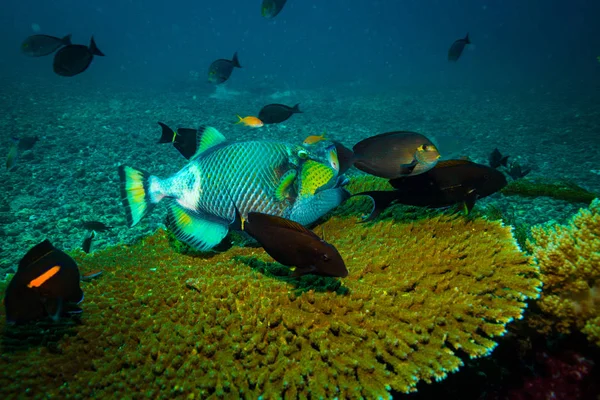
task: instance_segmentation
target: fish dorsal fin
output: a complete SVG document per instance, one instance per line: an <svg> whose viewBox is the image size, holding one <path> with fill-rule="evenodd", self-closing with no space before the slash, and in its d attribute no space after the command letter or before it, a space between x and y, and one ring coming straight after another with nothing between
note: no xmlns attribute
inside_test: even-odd
<svg viewBox="0 0 600 400"><path fill-rule="evenodd" d="M56 250L55 248L48 239L36 245L27 252L24 257L20 260L19 265L19 271L21 271L45 256Z"/></svg>
<svg viewBox="0 0 600 400"><path fill-rule="evenodd" d="M197 149L195 155L190 159L194 159L209 149L218 145L225 142L226 139L216 128L208 126L202 126L198 129L197 140Z"/></svg>
<svg viewBox="0 0 600 400"><path fill-rule="evenodd" d="M273 226L277 226L279 227L297 232L303 233L320 240L320 238L316 234L297 222L284 218L278 216L261 213L254 212L250 212L248 215L248 224L253 225L252 218L256 221L259 217L263 223L267 223Z"/></svg>
<svg viewBox="0 0 600 400"><path fill-rule="evenodd" d="M472 161L464 159L453 159L449 160L443 160L438 162L436 166L436 168L442 168L456 166L461 165L465 165L474 164Z"/></svg>

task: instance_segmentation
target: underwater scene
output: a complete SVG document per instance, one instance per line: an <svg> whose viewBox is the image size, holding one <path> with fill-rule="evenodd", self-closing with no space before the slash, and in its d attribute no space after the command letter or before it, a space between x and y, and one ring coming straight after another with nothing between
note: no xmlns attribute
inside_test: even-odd
<svg viewBox="0 0 600 400"><path fill-rule="evenodd" d="M600 399L600 2L589 0L456 0L319 0L144 1L4 0L0 8L0 154L5 161L0 177L0 399L426 399L499 400Z"/></svg>

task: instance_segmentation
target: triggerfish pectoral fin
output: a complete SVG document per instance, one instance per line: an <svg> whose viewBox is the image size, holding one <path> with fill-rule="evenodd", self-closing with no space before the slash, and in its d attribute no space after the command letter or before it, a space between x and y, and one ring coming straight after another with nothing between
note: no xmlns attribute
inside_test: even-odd
<svg viewBox="0 0 600 400"><path fill-rule="evenodd" d="M284 173L280 179L279 184L275 190L275 196L278 201L282 201L289 197L289 191L293 183L297 176L297 170L289 170L285 173Z"/></svg>
<svg viewBox="0 0 600 400"><path fill-rule="evenodd" d="M298 199L294 205L289 219L297 222L303 225L307 225L311 224L324 215L342 203L350 197L350 193L345 188L333 188L324 190L313 196L302 199Z"/></svg>
<svg viewBox="0 0 600 400"><path fill-rule="evenodd" d="M158 193L151 193L149 183L151 176L147 172L135 169L127 166L121 165L119 168L119 174L121 182L121 193L123 205L125 206L128 225L131 227L135 225L154 208L155 204L159 202L163 196Z"/></svg>
<svg viewBox="0 0 600 400"><path fill-rule="evenodd" d="M168 209L167 222L168 229L173 232L177 239L200 251L207 251L219 244L227 234L229 230L228 221L218 220L216 218L186 209L181 206L177 203L173 202Z"/></svg>

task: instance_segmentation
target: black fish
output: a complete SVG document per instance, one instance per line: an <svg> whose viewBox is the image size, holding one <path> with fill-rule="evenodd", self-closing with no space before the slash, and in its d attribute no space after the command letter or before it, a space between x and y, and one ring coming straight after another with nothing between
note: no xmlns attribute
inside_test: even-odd
<svg viewBox="0 0 600 400"><path fill-rule="evenodd" d="M233 56L232 60L220 59L217 60L212 63L209 68L208 75L209 82L217 84L221 84L229 79L232 73L234 67L242 68L239 62L236 51Z"/></svg>
<svg viewBox="0 0 600 400"><path fill-rule="evenodd" d="M83 242L82 245L82 250L86 253L90 253L92 242L95 237L96 233L92 229L90 236L86 237Z"/></svg>
<svg viewBox="0 0 600 400"><path fill-rule="evenodd" d="M437 162L440 157L437 147L426 137L419 133L403 131L397 131L380 134L364 139L353 146L354 158L354 166L362 171L378 177L390 179L411 175L416 175L431 169Z"/></svg>
<svg viewBox="0 0 600 400"><path fill-rule="evenodd" d="M105 56L97 47L92 36L89 47L82 45L69 45L64 47L57 52L54 58L53 68L55 73L61 76L69 77L74 76L83 72L88 68L92 61L94 56Z"/></svg>
<svg viewBox="0 0 600 400"><path fill-rule="evenodd" d="M299 108L299 103L291 107L281 104L270 104L263 107L258 114L258 118L265 124L273 124L280 123L286 120L296 113L302 113Z"/></svg>
<svg viewBox="0 0 600 400"><path fill-rule="evenodd" d="M173 143L174 147L187 159L190 159L197 151L197 136L198 130L190 128L178 128L175 132L165 124L161 122L158 122L162 129L162 133L158 143ZM199 129L203 132L203 126Z"/></svg>
<svg viewBox="0 0 600 400"><path fill-rule="evenodd" d="M105 224L101 222L97 221L84 221L81 226L85 229L92 231L100 232L104 232L109 230L113 228L112 226L108 226Z"/></svg>
<svg viewBox="0 0 600 400"><path fill-rule="evenodd" d="M287 0L263 0L261 8L261 15L266 18L269 19L273 18L279 14L283 8Z"/></svg>
<svg viewBox="0 0 600 400"><path fill-rule="evenodd" d="M247 220L243 220L236 206L236 218L232 225L232 229L243 230L259 242L266 252L279 263L289 267L295 266L294 276L309 274L337 277L346 277L349 273L342 258L337 249L300 224L282 217L255 212L249 212Z"/></svg>
<svg viewBox="0 0 600 400"><path fill-rule="evenodd" d="M460 57L464 49L467 44L471 44L471 42L469 38L469 34L467 33L468 34L464 38L456 40L452 45L449 50L448 55L448 60L451 61L457 61Z"/></svg>
<svg viewBox="0 0 600 400"><path fill-rule="evenodd" d="M25 39L21 46L21 51L28 56L35 57L45 56L51 54L61 47L64 46L71 45L71 34L61 38L45 35L32 35Z"/></svg>
<svg viewBox="0 0 600 400"><path fill-rule="evenodd" d="M489 166L496 169L501 166L507 166L507 162L509 157L508 155L504 156L501 154L497 148L495 148L488 158Z"/></svg>
<svg viewBox="0 0 600 400"><path fill-rule="evenodd" d="M528 168L527 169L523 169L519 163L515 161L515 162L511 163L510 167L508 167L507 173L513 180L517 180L522 178L529 174L532 170Z"/></svg>
<svg viewBox="0 0 600 400"><path fill-rule="evenodd" d="M390 180L390 184L397 190L389 191L372 191L358 193L353 196L365 195L370 196L375 203L371 213L364 221L372 220L391 204L395 202L408 205L441 208L450 206L455 204L464 203L467 212L472 209L477 199L488 196L500 190L507 185L506 177L499 171L493 168L466 160L447 160L438 162L434 168L422 174Z"/></svg>
<svg viewBox="0 0 600 400"><path fill-rule="evenodd" d="M9 284L6 291L4 301L7 323L23 323L40 319L49 316L55 321L61 316L67 314L80 313L81 309L75 306L83 300L83 293L80 287L80 275L78 267L75 261L65 253L55 248L47 239L29 250L20 262L18 269Z"/></svg>

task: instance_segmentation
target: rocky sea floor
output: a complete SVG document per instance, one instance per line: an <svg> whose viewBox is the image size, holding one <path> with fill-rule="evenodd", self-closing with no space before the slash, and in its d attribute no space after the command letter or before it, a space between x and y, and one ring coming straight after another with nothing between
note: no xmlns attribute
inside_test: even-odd
<svg viewBox="0 0 600 400"><path fill-rule="evenodd" d="M39 136L40 140L31 151L23 153L16 169L10 172L3 168L0 174L0 274L16 264L30 247L47 237L59 248L68 250L80 247L87 232L82 226L83 221L99 220L115 228L98 235L93 248L99 249L118 243L129 243L156 230L163 223L165 208L160 206L138 226L128 229L120 199L117 166L125 164L165 177L177 172L186 162L172 146L156 144L160 134L159 120L174 128L213 125L231 140L272 139L300 142L308 135L325 133L350 147L367 136L394 130L411 130L425 134L436 142L444 157L467 156L475 162L486 163L488 155L495 147L533 172L528 176L567 180L600 194L600 91L588 95L570 91L532 90L407 89L390 93L378 93L359 86L295 91L253 90L247 92L221 88L217 90L191 86L152 91L103 89L64 85L53 87L0 81L0 154L8 154L12 136ZM528 224L552 221L563 222L584 205L545 198L508 197L497 194L481 203L491 203ZM256 129L235 125L237 115L256 115L264 104L273 103L298 104L304 112L279 125Z"/></svg>

